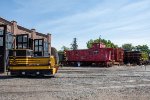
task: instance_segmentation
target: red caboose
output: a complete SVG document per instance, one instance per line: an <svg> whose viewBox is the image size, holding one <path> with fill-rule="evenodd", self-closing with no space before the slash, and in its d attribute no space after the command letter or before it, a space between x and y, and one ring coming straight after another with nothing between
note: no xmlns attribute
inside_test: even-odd
<svg viewBox="0 0 150 100"><path fill-rule="evenodd" d="M118 48L117 49L113 48L106 48L106 46L104 44L100 43L95 43L91 46L93 47L88 49L72 50L68 50L64 52L66 52L66 60L68 64L76 64L80 62L83 65L90 65L94 64L100 66L98 65L103 66L111 66L111 65L116 63L114 62L119 62L117 63L123 62L123 50Z"/></svg>

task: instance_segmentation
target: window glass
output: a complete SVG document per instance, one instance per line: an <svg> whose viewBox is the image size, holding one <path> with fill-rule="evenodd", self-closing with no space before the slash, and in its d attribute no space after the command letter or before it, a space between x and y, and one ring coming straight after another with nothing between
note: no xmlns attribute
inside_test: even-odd
<svg viewBox="0 0 150 100"><path fill-rule="evenodd" d="M38 47L35 47L35 51L38 51Z"/></svg>
<svg viewBox="0 0 150 100"><path fill-rule="evenodd" d="M6 46L8 49L12 49L13 48L13 44L11 43L7 43Z"/></svg>
<svg viewBox="0 0 150 100"><path fill-rule="evenodd" d="M11 42L13 42L13 35L12 37L11 33L7 33L6 40L6 41Z"/></svg>
<svg viewBox="0 0 150 100"><path fill-rule="evenodd" d="M42 46L39 46L39 51L43 51L42 48Z"/></svg>
<svg viewBox="0 0 150 100"><path fill-rule="evenodd" d="M6 36L6 46L8 49L12 49L13 47L13 38L12 34L8 32Z"/></svg>
<svg viewBox="0 0 150 100"><path fill-rule="evenodd" d="M44 44L44 51L48 51L48 43L46 41Z"/></svg>
<svg viewBox="0 0 150 100"><path fill-rule="evenodd" d="M45 41L44 43L44 48L48 47L47 46L47 43Z"/></svg>
<svg viewBox="0 0 150 100"><path fill-rule="evenodd" d="M27 35L24 35L23 38L23 42L27 42Z"/></svg>
<svg viewBox="0 0 150 100"><path fill-rule="evenodd" d="M16 52L16 56L26 56L26 50L17 50Z"/></svg>
<svg viewBox="0 0 150 100"><path fill-rule="evenodd" d="M22 36L18 36L18 42L22 42Z"/></svg>
<svg viewBox="0 0 150 100"><path fill-rule="evenodd" d="M0 30L0 35L3 35L3 30Z"/></svg>
<svg viewBox="0 0 150 100"><path fill-rule="evenodd" d="M35 40L35 44L37 47L38 43L38 40Z"/></svg>
<svg viewBox="0 0 150 100"><path fill-rule="evenodd" d="M9 40L9 35L6 35L6 42L10 41Z"/></svg>
<svg viewBox="0 0 150 100"><path fill-rule="evenodd" d="M27 44L25 42L23 45L24 50L25 49L27 48Z"/></svg>
<svg viewBox="0 0 150 100"><path fill-rule="evenodd" d="M42 45L42 40L39 40L39 45Z"/></svg>
<svg viewBox="0 0 150 100"><path fill-rule="evenodd" d="M3 46L3 37L0 37L0 46Z"/></svg>
<svg viewBox="0 0 150 100"><path fill-rule="evenodd" d="M22 44L18 44L18 49L22 49Z"/></svg>
<svg viewBox="0 0 150 100"><path fill-rule="evenodd" d="M27 50L27 56L33 56L33 51L29 50Z"/></svg>

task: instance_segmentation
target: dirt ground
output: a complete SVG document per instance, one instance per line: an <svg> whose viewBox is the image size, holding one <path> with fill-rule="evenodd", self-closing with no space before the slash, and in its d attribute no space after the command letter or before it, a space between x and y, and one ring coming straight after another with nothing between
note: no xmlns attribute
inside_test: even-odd
<svg viewBox="0 0 150 100"><path fill-rule="evenodd" d="M13 77L7 76L4 74L0 74L0 100L150 100L150 66L136 66L132 67L126 66L116 66L114 67L107 68L89 67L64 67L60 68L58 73L56 74L54 78L50 77Z"/></svg>

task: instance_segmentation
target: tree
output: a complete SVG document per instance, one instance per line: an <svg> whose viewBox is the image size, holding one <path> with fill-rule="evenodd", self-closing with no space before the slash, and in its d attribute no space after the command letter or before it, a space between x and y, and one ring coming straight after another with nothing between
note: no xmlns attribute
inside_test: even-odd
<svg viewBox="0 0 150 100"><path fill-rule="evenodd" d="M148 46L146 45L138 45L134 48L137 48L135 49L142 52L142 59L145 61L149 59L150 50Z"/></svg>
<svg viewBox="0 0 150 100"><path fill-rule="evenodd" d="M150 50L148 46L146 45L139 45L135 47L136 49L136 50L148 53L150 53Z"/></svg>
<svg viewBox="0 0 150 100"><path fill-rule="evenodd" d="M69 50L69 48L65 46L62 46L61 49L61 51Z"/></svg>
<svg viewBox="0 0 150 100"><path fill-rule="evenodd" d="M109 40L107 40L99 38L99 39L92 40L92 39L87 42L86 45L87 43L87 48L91 48L93 43L100 43L101 42L107 46L105 47L112 48L117 48L119 46L117 45L116 45Z"/></svg>
<svg viewBox="0 0 150 100"><path fill-rule="evenodd" d="M74 37L73 42L71 45L71 49L73 50L77 50L78 46L77 43L77 39L75 38Z"/></svg>
<svg viewBox="0 0 150 100"><path fill-rule="evenodd" d="M127 44L123 44L122 47L123 49L127 50L131 51L133 51L131 50L136 48L130 43L125 43Z"/></svg>
<svg viewBox="0 0 150 100"><path fill-rule="evenodd" d="M92 47L92 43L94 43L94 41L92 39L90 40L85 44L87 44L87 48L91 48Z"/></svg>
<svg viewBox="0 0 150 100"><path fill-rule="evenodd" d="M142 52L142 60L144 61L148 60L149 56L147 52Z"/></svg>

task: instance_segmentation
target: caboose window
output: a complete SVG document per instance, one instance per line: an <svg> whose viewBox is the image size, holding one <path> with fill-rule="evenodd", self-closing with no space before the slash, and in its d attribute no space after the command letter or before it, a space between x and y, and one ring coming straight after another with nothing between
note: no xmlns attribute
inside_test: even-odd
<svg viewBox="0 0 150 100"><path fill-rule="evenodd" d="M93 54L98 54L100 52L98 51L93 51Z"/></svg>

